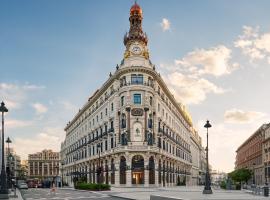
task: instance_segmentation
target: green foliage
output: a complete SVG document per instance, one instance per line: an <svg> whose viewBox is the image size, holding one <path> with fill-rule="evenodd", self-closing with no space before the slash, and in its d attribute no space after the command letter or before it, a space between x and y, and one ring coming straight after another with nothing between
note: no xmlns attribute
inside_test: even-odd
<svg viewBox="0 0 270 200"><path fill-rule="evenodd" d="M252 174L251 170L244 168L240 169L239 169L232 171L234 172L229 173L229 177L235 182L240 183L238 182L242 183L240 182L246 182L251 178Z"/></svg>
<svg viewBox="0 0 270 200"><path fill-rule="evenodd" d="M89 183L82 182L77 182L76 186L75 184L75 189L88 190L95 190L93 191L102 190L110 190L110 185L106 184Z"/></svg>
<svg viewBox="0 0 270 200"><path fill-rule="evenodd" d="M224 181L222 181L220 185L220 186L222 189L226 189L226 182Z"/></svg>

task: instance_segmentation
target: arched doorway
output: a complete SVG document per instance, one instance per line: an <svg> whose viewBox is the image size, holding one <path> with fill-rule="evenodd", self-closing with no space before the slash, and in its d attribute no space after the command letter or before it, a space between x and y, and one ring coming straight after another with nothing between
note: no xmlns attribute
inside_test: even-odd
<svg viewBox="0 0 270 200"><path fill-rule="evenodd" d="M95 169L95 163L93 163L93 172L92 170L93 183L96 183L96 177L95 174L96 176L95 172L96 174Z"/></svg>
<svg viewBox="0 0 270 200"><path fill-rule="evenodd" d="M155 184L155 164L153 156L152 155L149 159L149 184Z"/></svg>
<svg viewBox="0 0 270 200"><path fill-rule="evenodd" d="M144 184L144 158L140 155L135 155L132 159L132 184Z"/></svg>
<svg viewBox="0 0 270 200"><path fill-rule="evenodd" d="M120 161L120 184L126 184L126 160L124 156L121 156Z"/></svg>
<svg viewBox="0 0 270 200"><path fill-rule="evenodd" d="M114 159L111 159L111 184L115 184L115 170Z"/></svg>
<svg viewBox="0 0 270 200"><path fill-rule="evenodd" d="M109 183L108 176L108 162L109 161L105 160L105 183L108 184Z"/></svg>
<svg viewBox="0 0 270 200"><path fill-rule="evenodd" d="M158 183L161 184L161 179L162 181L161 176L161 160L159 160L158 171L159 175L158 173Z"/></svg>

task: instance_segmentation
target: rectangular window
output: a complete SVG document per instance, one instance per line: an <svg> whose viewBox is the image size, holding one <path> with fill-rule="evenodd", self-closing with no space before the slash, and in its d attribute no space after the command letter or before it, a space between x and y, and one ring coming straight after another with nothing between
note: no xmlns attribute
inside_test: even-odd
<svg viewBox="0 0 270 200"><path fill-rule="evenodd" d="M113 136L111 139L111 149L114 148L113 140Z"/></svg>
<svg viewBox="0 0 270 200"><path fill-rule="evenodd" d="M138 74L137 76L137 80L138 84L143 84L143 75L142 74Z"/></svg>
<svg viewBox="0 0 270 200"><path fill-rule="evenodd" d="M131 84L136 84L137 80L137 75L136 74L132 74L131 77Z"/></svg>
<svg viewBox="0 0 270 200"><path fill-rule="evenodd" d="M114 109L113 103L111 103L111 111L115 110Z"/></svg>
<svg viewBox="0 0 270 200"><path fill-rule="evenodd" d="M141 74L132 74L131 77L131 84L143 84L143 75Z"/></svg>
<svg viewBox="0 0 270 200"><path fill-rule="evenodd" d="M153 103L153 100L151 96L150 97L150 101L149 99L150 103L149 101L151 107Z"/></svg>
<svg viewBox="0 0 270 200"><path fill-rule="evenodd" d="M121 99L121 106L124 106L124 96L122 96Z"/></svg>
<svg viewBox="0 0 270 200"><path fill-rule="evenodd" d="M134 104L141 104L141 94L134 94L133 99L134 97Z"/></svg>

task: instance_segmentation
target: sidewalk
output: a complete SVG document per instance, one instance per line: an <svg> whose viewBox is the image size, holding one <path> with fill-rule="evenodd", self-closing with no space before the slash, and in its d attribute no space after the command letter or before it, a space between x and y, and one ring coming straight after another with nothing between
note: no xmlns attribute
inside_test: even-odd
<svg viewBox="0 0 270 200"><path fill-rule="evenodd" d="M138 200L150 200L150 195L158 195L166 197L173 197L182 198L185 200L207 200L205 199L214 200L262 200L269 199L269 198L261 196L252 195L244 192L245 191L230 191L218 189L213 189L213 194L209 195L202 194L203 188L204 187L199 187L195 186L197 187L179 187L157 188L115 188L113 187L111 191L107 191L101 192L115 197Z"/></svg>
<svg viewBox="0 0 270 200"><path fill-rule="evenodd" d="M10 196L9 194L9 199L12 200L23 200L23 198L19 189L16 189L16 193L17 197L14 197L14 192L11 192Z"/></svg>

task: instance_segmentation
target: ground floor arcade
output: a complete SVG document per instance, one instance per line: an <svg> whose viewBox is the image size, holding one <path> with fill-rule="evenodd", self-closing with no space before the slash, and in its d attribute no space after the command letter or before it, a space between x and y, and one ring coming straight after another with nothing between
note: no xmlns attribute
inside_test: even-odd
<svg viewBox="0 0 270 200"><path fill-rule="evenodd" d="M74 178L78 179L83 177L87 182L96 183L106 183L115 186L122 186L126 187L135 186L169 186L191 184L191 172L190 174L191 167L190 163L186 163L163 155L152 154L150 153L135 152L131 153L121 153L108 156L101 156L100 159L96 158L79 162L75 162L71 165L64 167L63 174L64 182L73 186Z"/></svg>

